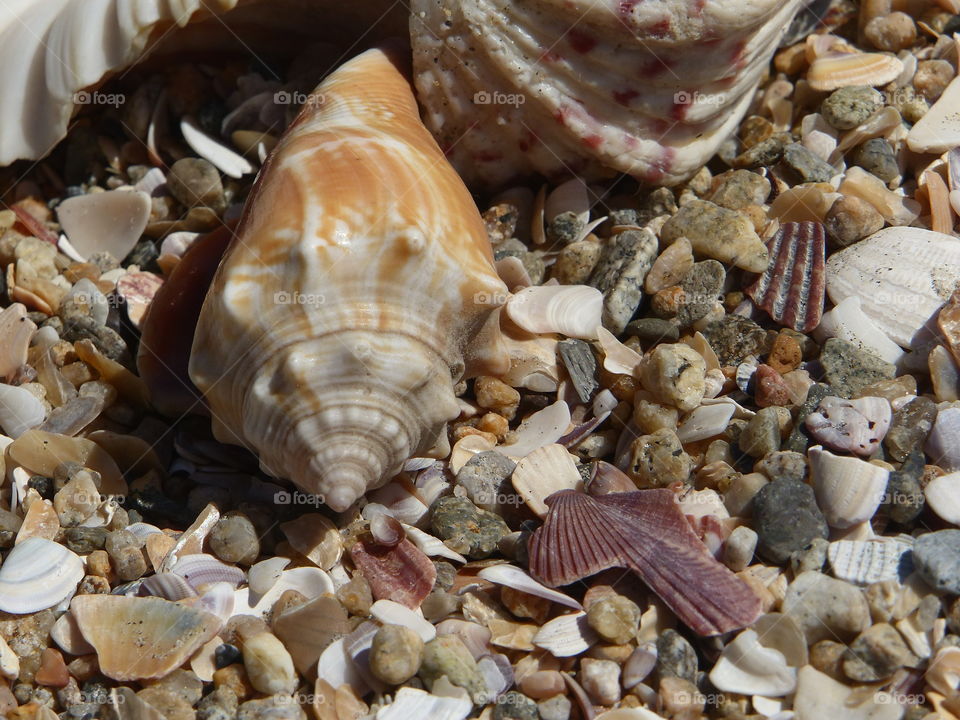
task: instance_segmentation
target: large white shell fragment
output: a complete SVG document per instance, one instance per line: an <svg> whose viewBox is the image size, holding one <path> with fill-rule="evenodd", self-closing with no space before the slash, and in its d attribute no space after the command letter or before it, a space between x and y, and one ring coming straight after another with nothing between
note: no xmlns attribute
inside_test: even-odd
<svg viewBox="0 0 960 720"><path fill-rule="evenodd" d="M478 576L491 582L549 600L558 604L578 610L582 609L582 605L577 601L564 593L548 588L535 580L521 568L507 564L498 564L481 569Z"/></svg>
<svg viewBox="0 0 960 720"><path fill-rule="evenodd" d="M5 434L13 438L17 438L29 429L36 427L42 423L46 415L44 406L34 394L22 387L0 384L0 426Z"/></svg>
<svg viewBox="0 0 960 720"><path fill-rule="evenodd" d="M921 119L913 127L907 137L907 142L911 150L915 152L942 154L960 145L960 113L956 112L960 104L960 78L954 78L940 97Z"/></svg>
<svg viewBox="0 0 960 720"><path fill-rule="evenodd" d="M551 620L542 626L533 639L533 643L537 646L547 650L556 657L571 657L583 653L598 641L598 637L588 624L586 612L578 612L572 614L562 615Z"/></svg>
<svg viewBox="0 0 960 720"><path fill-rule="evenodd" d="M757 633L752 630L745 630L726 646L709 675L711 681L720 691L747 694L757 694L769 697L781 697L792 692L796 686L796 668L789 667L783 654L776 649L765 647L760 644Z"/></svg>
<svg viewBox="0 0 960 720"><path fill-rule="evenodd" d="M817 501L830 527L842 529L849 528L872 518L880 504L886 490L889 473L887 469L856 458L835 455L816 445L808 451L810 470Z"/></svg>
<svg viewBox="0 0 960 720"><path fill-rule="evenodd" d="M856 244L831 256L827 263L827 291L832 301L837 304L850 297L858 297L863 311L878 329L903 348L910 348L933 336L926 325L936 320L936 314L952 293L960 278L960 240L944 234L912 227L887 228Z"/></svg>
<svg viewBox="0 0 960 720"><path fill-rule="evenodd" d="M405 687L398 691L392 703L382 708L377 712L376 720L408 720L412 718L417 718L433 720L465 720L472 709L472 702L467 698L437 696L418 689Z"/></svg>
<svg viewBox="0 0 960 720"><path fill-rule="evenodd" d="M868 541L852 541L844 540L831 543L828 548L828 557L833 575L839 579L861 585L866 585L887 580L895 580L902 583L912 571L911 544L893 538L885 538Z"/></svg>
<svg viewBox="0 0 960 720"><path fill-rule="evenodd" d="M603 306L603 294L595 288L581 285L560 286L562 285L528 287L518 292L507 301L506 308L507 315L520 327L535 334L557 333L568 337L592 340L597 339L597 329L600 325Z"/></svg>
<svg viewBox="0 0 960 720"><path fill-rule="evenodd" d="M27 614L57 605L73 592L84 575L83 561L66 547L50 540L31 536L13 548L0 568L0 611L16 614Z"/></svg>
<svg viewBox="0 0 960 720"><path fill-rule="evenodd" d="M814 336L822 343L826 338L835 337L850 342L878 356L890 363L896 364L904 354L903 350L886 335L862 310L860 298L853 294L840 302L830 311L824 314Z"/></svg>

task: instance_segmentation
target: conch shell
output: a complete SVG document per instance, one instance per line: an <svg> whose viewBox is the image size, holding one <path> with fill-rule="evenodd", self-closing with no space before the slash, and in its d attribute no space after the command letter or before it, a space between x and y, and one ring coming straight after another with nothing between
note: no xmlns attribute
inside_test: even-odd
<svg viewBox="0 0 960 720"><path fill-rule="evenodd" d="M465 374L465 352L475 370L484 359L490 372L506 370L504 354L470 355L469 343L490 348L483 326L506 297L506 288L495 273L484 225L469 193L421 122L409 82L386 51L374 48L335 70L311 95L264 168L202 308L191 353L189 373L210 407L215 437L256 450L266 473L289 478L306 491L317 493L335 510L344 510L367 490L384 484L409 456L448 452L445 424L460 414L452 386Z"/></svg>

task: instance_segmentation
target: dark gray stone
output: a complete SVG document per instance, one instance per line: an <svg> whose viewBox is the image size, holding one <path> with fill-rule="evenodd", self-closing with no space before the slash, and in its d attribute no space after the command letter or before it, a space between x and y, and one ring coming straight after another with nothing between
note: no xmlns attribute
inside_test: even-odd
<svg viewBox="0 0 960 720"><path fill-rule="evenodd" d="M754 509L755 529L758 535L758 553L769 560L778 564L785 564L793 553L804 550L816 538L827 538L829 530L823 515L817 506L813 489L807 484L793 480L776 480L762 487L754 499Z"/></svg>
<svg viewBox="0 0 960 720"><path fill-rule="evenodd" d="M578 396L583 403L588 403L599 387L599 383L596 377L597 366L596 359L589 344L581 340L575 339L568 339L558 343L558 352L566 368Z"/></svg>
<svg viewBox="0 0 960 720"><path fill-rule="evenodd" d="M914 566L922 578L935 589L960 595L960 530L947 529L922 535L916 539L913 548Z"/></svg>

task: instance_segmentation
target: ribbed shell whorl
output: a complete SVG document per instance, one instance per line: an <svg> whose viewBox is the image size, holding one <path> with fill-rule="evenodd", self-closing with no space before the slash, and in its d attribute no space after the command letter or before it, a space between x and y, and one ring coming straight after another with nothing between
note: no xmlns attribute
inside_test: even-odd
<svg viewBox="0 0 960 720"><path fill-rule="evenodd" d="M469 193L420 120L409 83L384 50L373 49L344 64L315 90L263 169L232 244L204 302L191 354L190 377L208 400L216 437L256 450L266 473L291 479L305 491L322 494L327 505L342 511L368 489L386 482L409 456L445 446L445 423L458 415L452 384L463 374L463 351L507 291L492 268L492 255L483 224Z"/></svg>

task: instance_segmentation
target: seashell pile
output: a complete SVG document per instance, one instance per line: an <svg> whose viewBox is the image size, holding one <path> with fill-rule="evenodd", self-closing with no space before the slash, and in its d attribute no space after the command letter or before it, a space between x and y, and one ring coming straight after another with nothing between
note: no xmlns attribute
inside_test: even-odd
<svg viewBox="0 0 960 720"><path fill-rule="evenodd" d="M957 116L960 15L958 0L563 2L416 0L410 6L370 0L348 6L324 0L102 3L31 0L0 7L0 115L0 498L0 718L224 720L595 719L952 720L960 715L960 127Z"/></svg>

